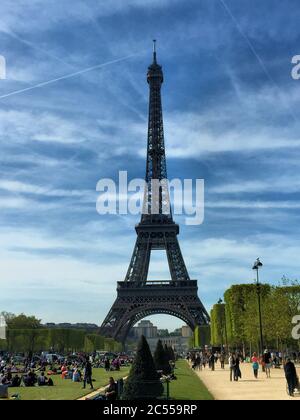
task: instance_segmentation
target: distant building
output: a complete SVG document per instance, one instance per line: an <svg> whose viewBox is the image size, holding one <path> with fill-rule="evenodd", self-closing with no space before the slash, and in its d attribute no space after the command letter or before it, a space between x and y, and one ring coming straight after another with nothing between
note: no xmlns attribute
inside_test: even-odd
<svg viewBox="0 0 300 420"><path fill-rule="evenodd" d="M151 338L147 339L149 346L151 351L154 352L157 344L158 339L162 341L163 346L167 345L168 347L172 347L175 352L180 353L186 353L189 349L189 337L173 336L169 336L167 337Z"/></svg>
<svg viewBox="0 0 300 420"><path fill-rule="evenodd" d="M46 328L53 329L79 329L92 332L98 330L99 327L95 324L89 323L78 323L74 324L68 323L57 323L59 324L53 323L47 323L44 325Z"/></svg>
<svg viewBox="0 0 300 420"><path fill-rule="evenodd" d="M5 340L6 338L6 324L4 316L0 315L0 338L1 340Z"/></svg>
<svg viewBox="0 0 300 420"><path fill-rule="evenodd" d="M158 335L158 331L157 327L152 324L149 320L143 320L135 327L133 327L133 334L135 338L138 338L142 336L143 334L147 339L152 338L156 338Z"/></svg>
<svg viewBox="0 0 300 420"><path fill-rule="evenodd" d="M192 337L193 333L193 332L189 326L185 325L183 327L182 325L181 331L181 335L182 337L186 337L188 338Z"/></svg>

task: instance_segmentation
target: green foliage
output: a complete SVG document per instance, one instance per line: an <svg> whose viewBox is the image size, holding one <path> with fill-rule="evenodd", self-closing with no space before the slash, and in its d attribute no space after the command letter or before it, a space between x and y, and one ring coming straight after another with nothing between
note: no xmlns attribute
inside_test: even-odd
<svg viewBox="0 0 300 420"><path fill-rule="evenodd" d="M23 314L21 314L17 316L10 314L4 313L4 317L8 328L12 330L13 329L19 329L17 330L26 329L26 330L33 329L38 329L42 328L41 321L33 316L27 316Z"/></svg>
<svg viewBox="0 0 300 420"><path fill-rule="evenodd" d="M3 311L0 315L4 316L7 326L7 339L5 343L0 340L0 349L6 350L7 349L12 352L22 352L31 353L51 349L56 352L63 353L71 351L83 351L90 353L96 350L105 350L118 352L122 350L122 345L111 338L105 338L96 334L89 334L84 330L69 328L43 328L41 321L33 316L27 316L23 314L17 316Z"/></svg>
<svg viewBox="0 0 300 420"><path fill-rule="evenodd" d="M209 345L211 340L211 329L209 325L201 325L196 327L194 331L194 347L198 348L203 347L206 345Z"/></svg>
<svg viewBox="0 0 300 420"><path fill-rule="evenodd" d="M85 336L84 351L87 353L91 353L98 350L98 351L104 348L104 339L102 336L95 334L88 334Z"/></svg>
<svg viewBox="0 0 300 420"><path fill-rule="evenodd" d="M158 340L156 348L154 354L154 360L155 366L157 371L162 371L164 375L165 374L169 374L171 370L169 362L169 354L168 350L164 347L161 341L162 340Z"/></svg>
<svg viewBox="0 0 300 420"><path fill-rule="evenodd" d="M7 329L7 346L9 351L14 352L24 352L31 353L45 349L47 345L48 333L47 329L40 329L34 328L36 329Z"/></svg>
<svg viewBox="0 0 300 420"><path fill-rule="evenodd" d="M0 351L6 351L8 349L7 346L7 340L1 339L0 340Z"/></svg>
<svg viewBox="0 0 300 420"><path fill-rule="evenodd" d="M88 394L91 392L89 387L82 389L82 382L73 382L69 380L62 379L61 375L52 376L55 385L52 387L37 387L39 386L31 387L27 387L9 388L9 395L18 394L21 400L75 400ZM98 388L107 386L112 373L111 372L107 372L102 368L93 368L93 380L95 380L94 385ZM129 369L128 367L121 367L120 371L115 371L113 374L115 381L128 375Z"/></svg>
<svg viewBox="0 0 300 420"><path fill-rule="evenodd" d="M221 304L216 304L214 305L212 310L211 311L211 344L217 346L221 344L223 345L227 342L226 325L225 308L225 304L219 303Z"/></svg>
<svg viewBox="0 0 300 420"><path fill-rule="evenodd" d="M255 304L255 298L257 300L257 290L255 284L242 284L233 286L225 292L224 297L226 306L225 310L226 314L226 329L229 343L232 345L240 345L246 342L249 337L249 328L253 328L256 321L252 318L250 323L245 319L250 312L253 317L253 311ZM268 285L261 285L261 293L262 309L264 306L265 301L272 288Z"/></svg>
<svg viewBox="0 0 300 420"><path fill-rule="evenodd" d="M294 342L291 338L291 332L292 328L291 321L294 315L298 313L297 309L300 302L300 286L295 280L290 287L286 278L283 287L278 287L267 285L260 285L262 316L264 341L267 346L280 348L280 345L294 344ZM234 285L224 293L225 305L226 331L227 332L228 342L230 346L240 346L244 344L252 345L254 347L258 346L259 340L258 296L258 290L256 284ZM222 318L216 304L212 311L212 343L216 345L221 344L220 332L222 331Z"/></svg>
<svg viewBox="0 0 300 420"><path fill-rule="evenodd" d="M199 377L189 366L186 360L179 360L176 364L176 374L177 380L171 381L170 386L170 396L172 400L212 400L214 399L202 382Z"/></svg>
<svg viewBox="0 0 300 420"><path fill-rule="evenodd" d="M49 345L48 347L53 349L55 351L63 353L69 351L81 351L84 349L85 337L85 331L81 330L69 329L65 328L59 329L61 328L48 329Z"/></svg>
<svg viewBox="0 0 300 420"><path fill-rule="evenodd" d="M195 334L194 331L191 337L189 337L188 341L188 345L191 350L193 348L196 347L195 344Z"/></svg>
<svg viewBox="0 0 300 420"><path fill-rule="evenodd" d="M170 336L169 330L167 329L158 329L157 334L158 332L158 337L166 337Z"/></svg>
<svg viewBox="0 0 300 420"><path fill-rule="evenodd" d="M105 339L102 336L94 334L86 334L84 330L68 329L61 329L57 328L51 329L41 328L43 329L7 329L7 348L13 352L37 352L43 350L51 349L56 352L60 353L80 351L91 353L96 350L121 351L121 344L112 339ZM0 348L2 348L1 343L0 344Z"/></svg>
<svg viewBox="0 0 300 420"><path fill-rule="evenodd" d="M142 336L138 344L137 352L127 380L124 387L124 392L122 398L125 400L154 399L162 395L163 391L163 386L160 382L159 377L147 342L144 336Z"/></svg>
<svg viewBox="0 0 300 420"><path fill-rule="evenodd" d="M170 345L168 348L168 350L169 360L171 361L175 361L176 359L176 357L173 349Z"/></svg>

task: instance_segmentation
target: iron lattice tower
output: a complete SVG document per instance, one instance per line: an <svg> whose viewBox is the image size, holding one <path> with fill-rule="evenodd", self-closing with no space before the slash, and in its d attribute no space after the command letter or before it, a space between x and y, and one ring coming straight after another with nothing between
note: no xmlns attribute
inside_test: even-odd
<svg viewBox="0 0 300 420"><path fill-rule="evenodd" d="M177 238L179 227L174 221L169 203L168 187L166 183L167 175L164 136L161 96L161 86L163 82L163 76L162 67L157 63L156 50L154 40L153 63L148 67L147 80L149 87L149 109L147 155L143 212L140 222L136 227L137 239L133 253L124 282L118 282L117 291L117 298L99 330L101 334L112 337L124 343L131 327L144 317L154 314L168 314L180 318L193 329L198 325L208 325L209 317L198 296L197 280L191 280L187 271ZM171 281L147 281L150 259L152 250L165 250L171 277Z"/></svg>

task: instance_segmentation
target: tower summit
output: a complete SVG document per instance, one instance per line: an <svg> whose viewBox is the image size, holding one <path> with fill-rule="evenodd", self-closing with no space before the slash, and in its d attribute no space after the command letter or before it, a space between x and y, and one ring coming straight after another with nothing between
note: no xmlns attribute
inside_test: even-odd
<svg viewBox="0 0 300 420"><path fill-rule="evenodd" d="M161 87L164 79L162 68L157 62L156 40L153 40L153 60L148 68L147 77L149 88L149 106L145 187L143 211L140 222L136 227L137 239L127 273L123 282L118 282L117 292L118 296L101 327L100 333L124 342L131 327L144 317L154 314L168 314L179 318L189 325L193 331L197 325L207 325L209 321L209 316L198 296L197 280L191 280L185 265L177 237L179 233L179 227L173 220L169 200L168 185L163 182L167 180L167 175L161 95ZM148 280L148 274L151 255L152 250L165 250L170 273L170 280ZM155 188L158 182L159 187Z"/></svg>

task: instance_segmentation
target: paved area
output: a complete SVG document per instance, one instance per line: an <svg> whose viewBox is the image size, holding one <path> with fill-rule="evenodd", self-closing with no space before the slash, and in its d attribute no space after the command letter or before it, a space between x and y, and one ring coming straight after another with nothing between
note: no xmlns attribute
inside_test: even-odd
<svg viewBox="0 0 300 420"><path fill-rule="evenodd" d="M84 396L78 399L79 400L83 401L86 400L95 398L96 396L100 394L104 394L105 393L105 389L107 386L103 387L102 387L93 391L87 395Z"/></svg>
<svg viewBox="0 0 300 420"><path fill-rule="evenodd" d="M219 362L214 373L207 368L201 371L196 371L197 374L216 400L296 400L300 402L300 396L295 396L295 398L289 397L286 392L286 383L283 369L271 369L271 378L267 379L265 374L260 369L258 380L254 378L251 364L241 364L242 379L238 382L230 382L229 369L227 365L224 371L220 367ZM297 371L300 378L300 369L298 366Z"/></svg>

